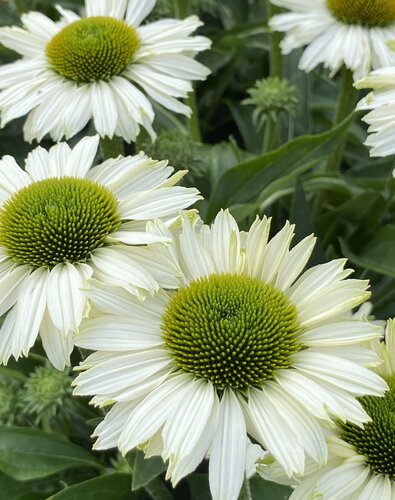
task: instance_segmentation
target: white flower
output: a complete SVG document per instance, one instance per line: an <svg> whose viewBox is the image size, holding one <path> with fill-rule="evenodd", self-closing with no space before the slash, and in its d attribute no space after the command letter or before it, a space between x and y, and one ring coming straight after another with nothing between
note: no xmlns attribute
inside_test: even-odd
<svg viewBox="0 0 395 500"><path fill-rule="evenodd" d="M395 496L395 463L394 458L395 438L395 319L388 320L385 336L385 343L375 339L370 345L385 362L374 369L388 382L390 390L382 397L366 396L359 399L371 419L362 428L348 422L338 422L327 438L329 449L328 463L321 469L310 461L306 476L299 482L289 500L305 500L312 499L333 500L393 500ZM285 473L278 464L265 463L266 457L257 469L264 478L284 483Z"/></svg>
<svg viewBox="0 0 395 500"><path fill-rule="evenodd" d="M368 130L369 134L365 144L371 148L370 153L371 156L389 156L395 153L395 145L394 141L395 125L394 113L395 107L395 64L392 67L382 68L372 72L365 78L355 83L356 88L373 88L373 90L358 103L357 110L372 110L361 119L369 124Z"/></svg>
<svg viewBox="0 0 395 500"><path fill-rule="evenodd" d="M275 455L290 475L304 472L306 454L322 465L327 459L327 448L319 420L330 421L333 417L348 418L360 425L368 418L355 396L365 394L381 394L387 387L382 379L362 365L377 364L377 357L373 352L358 345L362 341L380 336L382 329L371 324L348 317L347 312L369 297L366 281L346 279L352 271L344 269L345 260L338 260L314 267L301 274L311 254L316 239L310 235L290 250L294 227L288 224L268 242L270 221L257 219L248 233L240 232L234 219L226 212L220 212L211 228L183 217L181 233L173 246L161 246L161 251L172 255L184 276L177 293L163 291L141 303L119 288L112 289L98 285L88 291L96 314L82 324L75 342L81 347L98 351L88 357L81 367L85 371L77 377L75 395L95 395L91 403L102 405L116 402L94 433L98 437L95 448L102 449L118 446L123 454L137 446L143 447L147 455L160 454L168 463L167 475L174 484L196 468L205 456L210 455L209 478L213 499L236 500L245 474L247 434ZM171 236L163 224L157 222L150 225L156 235Z"/></svg>
<svg viewBox="0 0 395 500"><path fill-rule="evenodd" d="M269 23L272 29L287 33L282 43L282 50L285 55L297 48L307 46L300 60L299 68L308 72L322 63L331 70L331 75L335 74L343 64L353 72L355 80L365 76L370 70L390 65L395 63L395 54L390 51L386 44L387 41L395 38L395 5L393 0L269 0L275 5L286 8L291 11L274 16Z"/></svg>
<svg viewBox="0 0 395 500"><path fill-rule="evenodd" d="M62 17L58 23L38 12L30 12L22 16L23 27L5 27L0 29L0 40L3 45L18 52L22 57L19 61L0 67L0 106L2 126L14 119L29 114L23 130L27 141L35 139L39 141L49 132L55 141L71 137L84 128L91 118L98 133L103 137L121 136L128 142L135 139L142 125L151 136L156 137L152 127L154 112L148 97L171 111L189 115L190 108L178 100L192 91L191 81L205 79L209 72L207 68L193 59L196 53L208 49L211 41L201 36L190 37L191 33L202 24L195 15L182 20L166 19L142 25L141 23L154 7L156 0L86 0L86 17L81 18L74 12L57 7Z"/></svg>
<svg viewBox="0 0 395 500"><path fill-rule="evenodd" d="M166 239L145 232L146 220L159 217L167 220L178 215L179 210L192 204L199 198L197 190L174 186L185 173L181 172L171 176L173 170L165 161L157 162L142 154L108 160L90 170L98 146L99 136L83 138L72 150L66 143L60 143L47 151L39 146L27 156L25 171L20 168L12 157L6 155L0 162L0 316L9 311L0 330L0 361L6 363L12 354L15 358L27 354L39 333L48 358L55 367L61 369L68 363L73 344L72 333L78 326L86 309L86 297L83 289L91 276L103 282L115 284L142 298L157 291L160 285L176 289L178 282L175 268L169 259L145 245Z"/></svg>

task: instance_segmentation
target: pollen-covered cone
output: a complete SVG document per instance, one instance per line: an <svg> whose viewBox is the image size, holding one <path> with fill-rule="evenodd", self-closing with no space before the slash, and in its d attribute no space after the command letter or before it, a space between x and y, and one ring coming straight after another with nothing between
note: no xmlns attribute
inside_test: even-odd
<svg viewBox="0 0 395 500"><path fill-rule="evenodd" d="M360 397L360 402L371 419L361 427L350 422L338 421L327 437L329 449L328 463L322 469L310 461L305 477L301 479L290 498L292 500L306 500L319 498L323 500L391 500L395 499L395 463L394 459L395 439L395 320L391 319L387 323L384 343L377 340L371 341L371 347L384 362L374 369L388 382L389 390L383 397L371 396ZM265 478L283 483L287 475L278 463L269 463L266 457L258 466L258 470Z"/></svg>
<svg viewBox="0 0 395 500"><path fill-rule="evenodd" d="M56 23L40 12L30 12L22 15L22 27L5 27L0 29L0 43L22 55L21 59L0 68L0 106L2 126L14 119L29 114L23 130L27 141L40 140L48 133L57 141L70 138L84 128L91 118L97 131L102 137L122 136L127 142L134 141L142 125L152 137L156 136L152 128L154 112L150 99L170 110L187 115L191 112L190 108L181 102L192 89L192 80L205 80L210 70L192 58L198 53L209 48L211 42L203 36L189 36L202 24L196 16L191 16L183 20L165 19L145 24L141 24L155 6L155 0L85 0L85 17L81 17L74 12L57 7L61 15L61 20Z"/></svg>
<svg viewBox="0 0 395 500"><path fill-rule="evenodd" d="M99 136L83 138L72 150L66 143L57 144L48 151L40 147L33 150L26 159L25 171L21 169L12 157L4 156L0 162L0 316L9 311L0 330L0 362L6 363L11 356L18 357L27 354L39 334L50 362L59 370L69 363L69 355L73 348L73 334L85 313L87 302L84 290L87 279L93 277L102 282L119 286L141 299L157 291L159 287L178 288L177 269L169 258L148 246L153 242L166 243L169 239L145 232L147 220L158 217L167 221L178 215L179 210L189 206L199 199L197 189L174 186L185 172L172 175L173 169L164 161L155 161L142 154L108 160L90 170L98 147Z"/></svg>
<svg viewBox="0 0 395 500"><path fill-rule="evenodd" d="M361 78L367 74L370 70L395 64L395 54L388 49L387 42L395 38L395 3L391 0L269 0L275 5L286 8L289 12L282 13L271 18L269 24L273 30L284 32L285 36L281 44L283 53L287 54L297 48L306 47L300 60L299 68L307 72L312 70L322 63L334 75L343 64L353 72L354 80Z"/></svg>
<svg viewBox="0 0 395 500"><path fill-rule="evenodd" d="M348 312L369 297L366 281L347 279L351 271L344 269L345 260L337 260L303 271L313 249L315 238L311 235L290 249L294 228L288 224L269 241L270 221L266 218L255 221L248 233L240 232L235 221L228 212L220 212L211 228L198 221L194 224L185 215L173 246L159 247L163 253L171 256L184 275L182 286L176 291L161 291L141 304L121 289L95 285L87 292L93 303L93 316L82 324L76 339L77 346L98 351L83 362L75 382L77 395L94 395L92 403L100 405L115 403L95 432L97 449L117 447L124 453L139 445L149 455L160 454L168 464L167 475L174 484L194 470L205 457L209 456L209 478L211 493L215 500L236 500L245 475L247 435L275 455L289 475L304 472L306 456L322 465L327 459L327 448L320 422L336 418L349 419L359 425L368 418L356 396L364 394L382 394L386 387L385 381L364 366L378 361L375 353L360 346L361 342L380 336L382 330L368 322L349 318ZM172 237L167 228L161 221L150 224L154 235Z"/></svg>
<svg viewBox="0 0 395 500"><path fill-rule="evenodd" d="M370 88L374 89L358 103L357 110L366 110L370 111L361 119L369 124L368 131L369 135L365 143L370 148L370 155L374 157L383 157L395 154L395 145L393 140L395 132L395 120L394 116L395 108L395 62L392 67L382 68L372 72L365 78L357 82L355 86L361 89Z"/></svg>

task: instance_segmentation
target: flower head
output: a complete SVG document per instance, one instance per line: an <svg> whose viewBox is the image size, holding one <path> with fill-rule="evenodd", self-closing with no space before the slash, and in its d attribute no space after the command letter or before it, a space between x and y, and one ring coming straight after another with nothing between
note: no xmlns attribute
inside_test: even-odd
<svg viewBox="0 0 395 500"><path fill-rule="evenodd" d="M57 23L39 12L30 12L22 16L23 27L6 27L0 29L0 43L22 55L22 59L2 67L0 79L0 106L2 126L14 119L29 114L24 129L26 141L41 140L48 132L55 141L72 137L92 119L97 132L103 137L121 136L127 141L135 140L141 125L154 137L152 126L154 114L150 99L173 111L189 115L190 108L178 100L192 90L191 81L205 79L209 73L208 69L193 59L197 53L210 47L209 40L201 36L189 36L201 23L195 15L183 20L167 19L140 25L155 5L155 0L121 0L114 2L103 0L85 0L86 17L80 17L74 12L57 7L62 17Z"/></svg>
<svg viewBox="0 0 395 500"><path fill-rule="evenodd" d="M68 362L73 345L73 334L86 311L87 302L84 290L88 279L92 277L104 282L118 285L141 298L158 290L160 285L172 288L179 286L175 267L166 256L148 248L147 244L158 241L167 242L166 238L155 236L146 232L146 222L152 218L172 219L178 215L179 210L188 207L199 198L197 190L174 186L185 173L181 171L174 175L166 161L158 162L142 154L108 160L90 170L98 147L98 136L83 138L72 150L66 143L60 143L47 151L39 146L27 156L25 171L20 168L12 157L4 156L0 163L0 315L9 312L0 330L0 361L6 363L12 354L16 358L27 354L39 333L49 359L56 368L63 369Z"/></svg>
<svg viewBox="0 0 395 500"><path fill-rule="evenodd" d="M388 383L389 391L381 397L371 395L358 398L370 419L362 427L348 421L339 421L331 429L327 439L329 447L329 454L328 463L320 469L315 464L310 464L308 473L302 478L290 498L294 500L302 500L320 498L324 500L332 500L354 498L358 500L368 500L372 499L391 500L395 494L395 466L394 459L395 437L395 320L391 319L387 323L384 343L376 339L370 345L384 362L373 369ZM275 464L268 465L263 462L258 467L258 471L267 478L281 481L281 469Z"/></svg>
<svg viewBox="0 0 395 500"><path fill-rule="evenodd" d="M50 366L46 367L40 366L29 376L22 389L20 396L24 415L35 415L37 423L42 419L50 419L54 417L62 406L67 396L71 395L71 379L68 372L56 370Z"/></svg>
<svg viewBox="0 0 395 500"><path fill-rule="evenodd" d="M254 87L247 90L250 97L241 102L244 104L250 104L254 106L253 119L258 126L262 125L265 118L268 114L276 114L284 112L292 113L299 100L297 87L287 80L276 77L270 77L268 78L256 81Z"/></svg>
<svg viewBox="0 0 395 500"><path fill-rule="evenodd" d="M294 227L288 224L269 241L270 221L257 219L248 233L240 232L235 221L228 212L221 212L211 227L183 218L181 232L174 235L175 245L160 248L171 255L181 272L181 283L177 291L161 291L141 304L120 289L95 285L88 291L96 316L82 323L75 342L81 347L98 351L87 358L79 368L85 371L75 379L75 394L94 395L92 403L102 405L115 404L95 431L97 449L118 447L123 454L139 445L149 455L160 454L168 464L167 476L175 483L195 469L205 456L210 455L209 478L213 499L237 499L245 472L247 434L275 455L290 475L304 472L306 454L321 465L326 461L327 449L319 420L349 419L359 425L369 418L354 396L365 394L382 394L386 388L385 381L362 365L377 362L377 355L357 344L381 335L381 328L347 316L348 312L369 297L366 281L346 279L350 272L340 260L317 266L302 273L316 241L311 235L290 250ZM153 234L172 237L169 230L159 221L150 224Z"/></svg>
<svg viewBox="0 0 395 500"><path fill-rule="evenodd" d="M301 58L299 65L300 69L310 71L322 63L331 70L331 75L335 74L344 63L353 73L356 80L366 75L370 70L387 66L395 63L395 56L386 45L387 41L395 38L395 8L392 0L307 0L301 2L297 0L269 0L274 4L288 9L291 11L274 16L269 22L272 29L286 33L282 46L283 53L287 54L296 48L307 46Z"/></svg>

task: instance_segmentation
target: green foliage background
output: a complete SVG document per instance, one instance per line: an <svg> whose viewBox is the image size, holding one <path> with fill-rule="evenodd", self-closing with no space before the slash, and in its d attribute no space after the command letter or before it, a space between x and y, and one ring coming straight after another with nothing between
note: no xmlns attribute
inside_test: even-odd
<svg viewBox="0 0 395 500"><path fill-rule="evenodd" d="M200 14L205 24L201 32L213 40L213 47L199 58L212 69L211 77L196 87L196 95L190 97L190 102L198 112L190 123L156 105L155 129L160 132L160 140L153 145L142 135L136 145L128 146L127 152L132 153L141 148L159 159L168 158L176 168L187 168L191 171L185 182L199 188L205 198L198 207L206 222L211 222L220 208L229 207L242 228L247 229L256 215L268 214L273 217L275 232L288 219L296 223L296 242L313 231L320 239L310 264L323 262L331 258L347 257L357 277L371 280L373 313L377 318L395 317L395 182L392 177L393 162L392 158L370 159L365 145L366 129L356 112L336 126L332 127L339 88L339 78L329 79L326 71L320 70L307 75L297 69L300 54L297 50L283 59L282 67L275 69L298 88L299 102L293 115L281 118L279 134L271 150L267 150L262 131L254 125L252 107L241 104L248 96L247 91L256 81L270 75L270 45L278 43L278 35L273 37L267 28L268 0L177 0L161 0L150 19L166 15L182 17L190 13ZM205 463L173 491L163 478L164 465L159 458L144 460L141 451L132 452L123 460L115 451L92 453L91 433L103 415L102 411L89 406L86 400L66 395L56 413L43 420L25 413L19 397L10 398L0 431L0 500L63 500L184 499L205 500L210 498ZM30 357L0 368L0 385L11 388L15 395L21 394L31 373L45 362L39 346ZM20 12L36 9L55 18L54 2L47 0L0 0L0 25L20 25ZM12 154L22 166L27 153L37 144L23 143L22 131L23 119L11 123L0 131L0 155ZM254 477L250 482L252 499L288 499L291 490ZM326 168L328 157L344 143L340 172ZM0 47L0 64L11 62L18 57L13 52ZM62 6L79 10L83 5L83 0L62 0ZM77 365L81 355L76 351L72 362ZM94 130L88 127L81 135L92 134ZM48 148L52 143L48 140L42 143ZM0 390L3 406L6 401Z"/></svg>

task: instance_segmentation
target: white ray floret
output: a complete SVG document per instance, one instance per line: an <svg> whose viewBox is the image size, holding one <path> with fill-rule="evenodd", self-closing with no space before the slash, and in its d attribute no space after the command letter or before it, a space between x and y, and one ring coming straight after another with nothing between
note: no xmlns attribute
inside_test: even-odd
<svg viewBox="0 0 395 500"><path fill-rule="evenodd" d="M95 431L97 449L118 447L124 454L136 446L142 447L148 456L161 454L168 465L167 476L174 484L194 470L205 457L210 457L209 474L210 489L214 500L237 500L248 465L246 438L250 436L277 459L290 477L304 472L309 459L323 466L327 459L327 447L321 422L349 418L359 426L369 418L356 396L367 393L380 395L387 389L386 382L363 365L378 363L376 354L369 349L363 350L360 343L382 336L382 328L350 316L349 311L369 297L366 281L346 279L351 272L344 269L345 261L340 260L316 266L303 273L314 246L315 239L311 235L290 249L295 228L288 223L276 236L269 240L270 219L256 220L248 233L241 232L229 212L221 212L211 227L183 216L180 230L172 233L159 220L148 225L153 234L174 238L174 245L160 247L183 273L182 284L177 291L162 290L142 303L119 287L109 288L95 281L87 292L95 312L94 318L83 321L75 341L79 347L95 350L78 368L81 372L75 380L75 395L93 395L92 403L98 405L114 404Z"/></svg>

